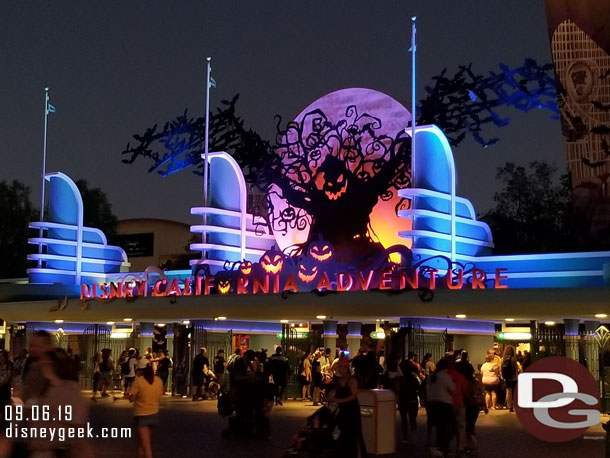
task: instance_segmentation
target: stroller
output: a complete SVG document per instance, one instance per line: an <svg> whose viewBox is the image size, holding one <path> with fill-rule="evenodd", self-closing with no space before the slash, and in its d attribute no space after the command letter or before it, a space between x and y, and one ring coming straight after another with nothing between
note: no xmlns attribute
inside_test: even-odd
<svg viewBox="0 0 610 458"><path fill-rule="evenodd" d="M336 456L336 443L335 436L336 432L335 413L329 407L325 406L319 409L307 418L307 424L305 429L299 432L295 439L293 446L285 451L283 457L286 458L331 458Z"/></svg>

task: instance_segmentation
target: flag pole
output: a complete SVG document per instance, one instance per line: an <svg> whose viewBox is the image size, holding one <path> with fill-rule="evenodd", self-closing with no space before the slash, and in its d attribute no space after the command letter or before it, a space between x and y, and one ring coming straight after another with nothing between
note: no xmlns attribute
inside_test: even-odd
<svg viewBox="0 0 610 458"><path fill-rule="evenodd" d="M209 130L210 98L211 57L207 57L207 69L206 92L206 100L205 123L204 167L204 206L209 206L209 165L208 161L209 145Z"/></svg>
<svg viewBox="0 0 610 458"><path fill-rule="evenodd" d="M415 175L415 136L416 114L416 16L412 16L412 37L411 42L412 64L412 94L411 114L412 118L411 123L411 185L413 188L413 182Z"/></svg>
<svg viewBox="0 0 610 458"><path fill-rule="evenodd" d="M45 86L45 94L44 117L44 128L43 151L42 176L41 198L41 202L40 221L43 222L44 221L45 199L45 186L46 164L47 140L48 116L49 92L48 94L49 88ZM42 238L43 236L43 230L42 226L39 230L39 237ZM39 254L43 253L42 252L42 244L39 244ZM40 258L38 262L39 269L42 265L42 261Z"/></svg>

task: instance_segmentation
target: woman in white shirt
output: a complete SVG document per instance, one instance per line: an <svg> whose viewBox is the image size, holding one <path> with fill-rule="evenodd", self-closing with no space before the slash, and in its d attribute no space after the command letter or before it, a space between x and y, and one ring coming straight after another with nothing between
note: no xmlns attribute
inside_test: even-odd
<svg viewBox="0 0 610 458"><path fill-rule="evenodd" d="M496 402L497 404L497 393L500 387L501 377L501 368L495 361L493 355L488 354L486 357L486 362L482 365L480 370L482 377L482 382L485 388L485 398L487 407L497 409Z"/></svg>

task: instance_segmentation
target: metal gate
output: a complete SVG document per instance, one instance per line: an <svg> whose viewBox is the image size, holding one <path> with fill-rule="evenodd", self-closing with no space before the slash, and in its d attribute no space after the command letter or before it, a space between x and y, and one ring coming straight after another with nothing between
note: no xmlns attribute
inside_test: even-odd
<svg viewBox="0 0 610 458"><path fill-rule="evenodd" d="M418 355L421 362L426 353L432 353L432 359L435 363L443 357L447 351L450 351L451 342L446 330L442 333L434 332L426 332L418 325L400 328L396 335L391 337L392 343L392 351L399 353L405 360L410 351Z"/></svg>
<svg viewBox="0 0 610 458"><path fill-rule="evenodd" d="M81 369L79 375L80 385L82 389L92 389L92 383L95 364L95 358L98 352L106 348L111 350L111 357L115 364L115 376L114 385L117 386L120 381L120 369L118 366L118 361L122 352L132 347L138 348L138 339L133 332L129 338L111 338L111 333L106 326L95 324L86 328L82 335L71 336L69 346L74 349L73 345L78 349L78 353L81 363Z"/></svg>
<svg viewBox="0 0 610 458"><path fill-rule="evenodd" d="M532 337L532 342L535 342L534 348L532 348L532 359L533 361L550 356L565 356L564 326L560 324L553 326L549 326L542 324L538 324L536 331L536 335Z"/></svg>
<svg viewBox="0 0 610 458"><path fill-rule="evenodd" d="M225 332L211 332L205 329L203 323L193 323L190 329L190 337L188 342L189 348L189 359L187 363L188 370L186 382L187 386L191 386L192 380L191 367L195 356L199 353L202 346L207 349L207 356L211 364L219 349L224 350L226 360L233 351L232 333L231 329Z"/></svg>
<svg viewBox="0 0 610 458"><path fill-rule="evenodd" d="M298 379L300 366L304 357L316 349L324 346L324 341L321 331L312 329L308 332L306 338L294 328L292 328L287 324L282 324L282 333L281 346L290 366L290 373L285 392L287 397L297 398L301 396Z"/></svg>

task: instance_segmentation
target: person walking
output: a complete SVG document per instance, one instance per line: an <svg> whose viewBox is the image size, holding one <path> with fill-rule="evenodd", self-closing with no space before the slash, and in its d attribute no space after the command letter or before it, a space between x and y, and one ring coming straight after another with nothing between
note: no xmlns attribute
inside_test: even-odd
<svg viewBox="0 0 610 458"><path fill-rule="evenodd" d="M138 369L143 374L137 377L130 387L129 396L130 402L134 403L134 423L138 433L138 457L145 458L152 458L151 432L153 427L158 425L159 420L158 416L159 408L159 403L164 391L162 379L154 375L152 365L148 359L142 358L138 363Z"/></svg>
<svg viewBox="0 0 610 458"><path fill-rule="evenodd" d="M346 458L358 458L367 456L363 440L360 408L357 397L358 391L358 383L355 378L351 374L349 362L345 357L339 361L336 366L337 372L337 378L335 386L330 392L328 396L328 402L334 403L338 406L335 419L339 434L337 441L338 456Z"/></svg>
<svg viewBox="0 0 610 458"><path fill-rule="evenodd" d="M299 373L299 380L301 387L301 400L304 401L311 398L310 397L309 393L312 380L312 369L311 360L313 355L307 353L303 359L301 365L301 369Z"/></svg>
<svg viewBox="0 0 610 458"><path fill-rule="evenodd" d="M209 361L207 357L207 350L204 346L200 348L200 353L195 356L192 367L193 373L193 384L195 388L195 392L192 399L193 401L202 400L204 399L204 388L208 372L209 372Z"/></svg>
<svg viewBox="0 0 610 458"><path fill-rule="evenodd" d="M131 385L134 381L136 377L136 368L137 364L136 353L136 348L130 348L128 352L127 356L121 365L121 372L124 376L124 398L128 398L129 393L129 389Z"/></svg>
<svg viewBox="0 0 610 458"><path fill-rule="evenodd" d="M432 359L432 354L427 352L424 356L421 366L425 377L429 377L435 370L435 365Z"/></svg>
<svg viewBox="0 0 610 458"><path fill-rule="evenodd" d="M481 366L482 383L484 387L486 404L487 408L498 409L497 402L497 394L500 387L501 377L501 370L499 365L495 361L493 355L487 354L485 359L485 363Z"/></svg>
<svg viewBox="0 0 610 458"><path fill-rule="evenodd" d="M41 416L29 418L28 427L34 429L74 431L81 428L86 429L89 415L89 408L86 400L82 395L78 381L78 375L73 360L64 349L56 348L46 353L41 361L42 376L46 383L44 391L38 396L30 400L43 413L47 408L49 412L65 412L69 405L71 414L57 417L53 414L48 418ZM53 438L48 436L29 439L27 443L30 452L29 457L66 457L93 458L93 453L87 440L81 436L66 434L64 440L57 435Z"/></svg>
<svg viewBox="0 0 610 458"><path fill-rule="evenodd" d="M440 360L436 366L436 371L430 376L426 386L426 408L432 424L436 429L436 448L430 448L430 455L440 457L449 452L450 443L452 438L455 433L455 425L454 406L453 399L456 386L449 372L450 364L449 358L445 357Z"/></svg>
<svg viewBox="0 0 610 458"><path fill-rule="evenodd" d="M266 367L266 369L273 379L275 401L275 405L283 405L282 399L283 400L285 388L287 384L288 377L290 373L290 367L287 359L282 355L282 347L278 346L274 354L270 357Z"/></svg>
<svg viewBox="0 0 610 458"><path fill-rule="evenodd" d="M172 366L172 361L168 354L168 350L161 350L158 357L154 361L157 365L155 374L163 381L164 394L167 390L167 383L169 374L169 370Z"/></svg>
<svg viewBox="0 0 610 458"><path fill-rule="evenodd" d="M470 453L476 450L478 446L475 431L475 425L481 409L485 411L485 415L489 412L485 400L482 383L476 379L473 368L467 364L468 360L467 352L462 352L461 362L455 365L456 370L463 376L467 384L463 392L463 401L465 412L465 426L464 430L465 436L465 441L464 452Z"/></svg>
<svg viewBox="0 0 610 458"><path fill-rule="evenodd" d="M0 354L0 420L4 420L5 410L5 406L10 405L11 403L11 385L13 374L13 364L9 359L8 351L1 349Z"/></svg>
<svg viewBox="0 0 610 458"><path fill-rule="evenodd" d="M224 349L219 349L213 361L213 372L217 382L221 388L224 386L225 370L227 363L225 359Z"/></svg>
<svg viewBox="0 0 610 458"><path fill-rule="evenodd" d="M111 357L111 349L107 348L103 348L101 352L101 360L99 364L99 390L101 393L101 397L108 397L107 389L112 387L112 377L115 371L114 366L114 362Z"/></svg>
<svg viewBox="0 0 610 458"><path fill-rule="evenodd" d="M509 409L510 412L514 412L513 399L513 394L517 383L518 373L520 372L519 365L516 359L514 347L507 345L505 348L502 360L502 364L501 373L506 385L506 405Z"/></svg>

